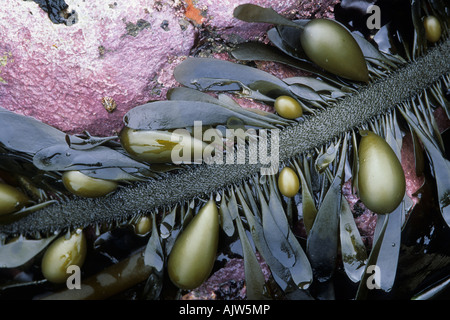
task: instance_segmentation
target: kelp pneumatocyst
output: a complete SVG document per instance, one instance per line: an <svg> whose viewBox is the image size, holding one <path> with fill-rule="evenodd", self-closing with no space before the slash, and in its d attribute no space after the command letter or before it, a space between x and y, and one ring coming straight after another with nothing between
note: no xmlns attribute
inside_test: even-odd
<svg viewBox="0 0 450 320"><path fill-rule="evenodd" d="M71 275L66 271L69 266L74 265L81 267L85 260L87 251L86 238L84 234L80 229L71 233L67 239L66 236L62 236L55 240L46 250L41 263L42 273L47 280L54 283L63 283Z"/></svg>
<svg viewBox="0 0 450 320"><path fill-rule="evenodd" d="M300 36L302 47L308 57L315 63L324 69L334 74L348 79L365 82L369 81L368 69L360 47L353 37L346 28L333 20L321 19L315 19L307 23Z"/></svg>
<svg viewBox="0 0 450 320"><path fill-rule="evenodd" d="M177 239L170 253L167 266L169 276L172 282L179 287L185 289L194 289L203 283L209 275L213 267L217 252L218 245L219 225L219 214L214 200L209 200L200 210Z"/></svg>
<svg viewBox="0 0 450 320"><path fill-rule="evenodd" d="M298 102L298 101L293 98L289 96L280 96L275 100L274 105L275 111L282 117L288 119L295 119L303 115L303 110L301 106Z"/></svg>
<svg viewBox="0 0 450 320"><path fill-rule="evenodd" d="M190 151L191 157L190 157L193 162L200 161L202 160L193 158L198 154L202 155L204 150L207 145L203 142L190 136L168 131L160 130L137 130L125 127L120 134L121 143L123 147L133 158L150 163L168 163L172 162L173 154L179 155L186 150Z"/></svg>
<svg viewBox="0 0 450 320"><path fill-rule="evenodd" d="M29 198L23 193L17 189L9 185L0 182L0 215L9 214L17 211L24 207L29 201Z"/></svg>
<svg viewBox="0 0 450 320"><path fill-rule="evenodd" d="M380 214L386 214L391 212L396 209L404 197L406 186L404 171L395 153L389 145L384 139L372 132L368 131L361 131L362 136L359 148L359 159L358 188L361 199L365 206L374 212Z"/></svg>
<svg viewBox="0 0 450 320"><path fill-rule="evenodd" d="M282 195L286 196L287 197L293 197L299 192L300 186L299 178L298 177L294 170L288 167L284 167L279 174L278 181L278 187Z"/></svg>
<svg viewBox="0 0 450 320"><path fill-rule="evenodd" d="M135 231L136 234L142 236L147 234L151 231L152 227L152 221L150 217L146 216L142 216L136 223L134 227Z"/></svg>
<svg viewBox="0 0 450 320"><path fill-rule="evenodd" d="M100 197L104 196L116 190L118 186L118 182L101 179L90 177L79 171L67 171L63 173L62 178L63 183L67 190L76 195L83 197L93 198Z"/></svg>
<svg viewBox="0 0 450 320"><path fill-rule="evenodd" d="M424 20L425 35L427 40L432 43L436 43L440 38L442 34L441 24L440 23L438 19L434 16L427 16Z"/></svg>

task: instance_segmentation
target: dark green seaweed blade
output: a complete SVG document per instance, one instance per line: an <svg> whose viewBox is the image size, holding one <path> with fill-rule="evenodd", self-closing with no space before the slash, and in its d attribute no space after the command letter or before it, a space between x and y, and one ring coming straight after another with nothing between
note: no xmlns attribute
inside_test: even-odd
<svg viewBox="0 0 450 320"><path fill-rule="evenodd" d="M264 260L269 266L273 276L278 285L285 291L290 281L291 277L289 270L282 265L273 255L264 237L263 227L259 218L255 216L256 210L253 210L248 206L244 197L238 188L236 191L237 196L242 207L242 210L247 220L252 237L252 238L259 253L263 256Z"/></svg>
<svg viewBox="0 0 450 320"><path fill-rule="evenodd" d="M133 108L124 117L124 123L128 128L143 130L164 130L193 127L197 121L201 121L201 125L211 125L226 124L229 118L234 117L242 120L245 124L266 127L273 127L268 122L257 119L258 117L231 109L218 104L200 101L180 100L168 100L166 101L156 101Z"/></svg>
<svg viewBox="0 0 450 320"><path fill-rule="evenodd" d="M294 259L291 264L288 259L284 262L280 260L282 264L289 268L293 280L297 287L301 289L307 289L313 280L313 275L310 263L303 249L291 229L279 195L277 186L274 175L269 181L270 194L269 197L269 206L270 212L274 221L272 225L277 225L281 231L279 236L284 234L284 239L281 240L285 242L284 246L279 246L280 250L284 248L289 256L289 249ZM263 228L264 226L264 219L263 221ZM266 238L267 242L269 243L268 239Z"/></svg>
<svg viewBox="0 0 450 320"><path fill-rule="evenodd" d="M43 123L33 118L17 114L1 109L2 111L0 115L0 144L2 144L8 149L30 154L33 154L45 147L56 144L65 143L66 134L59 130ZM74 137L72 141L81 141L81 139Z"/></svg>
<svg viewBox="0 0 450 320"><path fill-rule="evenodd" d="M183 87L177 87L170 90L167 95L169 100L194 101L204 102L219 105L238 113L246 117L250 117L256 121L261 121L269 126L269 123L276 125L286 125L290 123L290 121L275 114L259 110L247 109L242 107L236 102L225 94L221 94L216 98L208 94L191 88Z"/></svg>
<svg viewBox="0 0 450 320"><path fill-rule="evenodd" d="M22 208L21 210L9 214L1 215L0 218L0 225L4 225L12 223L21 219L32 213L44 208L47 206L57 203L57 200L47 200L49 201L42 202L37 204ZM0 248L2 247L0 244Z"/></svg>
<svg viewBox="0 0 450 320"><path fill-rule="evenodd" d="M220 100L211 95L191 88L183 87L176 87L168 90L167 95L167 100L188 101L193 101L209 103L213 104L224 105Z"/></svg>
<svg viewBox="0 0 450 320"><path fill-rule="evenodd" d="M221 60L206 58L189 58L176 67L174 74L175 79L184 86L197 89L203 91L241 91L242 85L254 90L260 90L256 84L265 84L266 89L270 83L273 91L275 89L279 91L289 93L288 87L283 81L268 73L258 69L239 64ZM260 92L267 95L271 92Z"/></svg>
<svg viewBox="0 0 450 320"><path fill-rule="evenodd" d="M376 60L380 61L389 66L397 69L397 65L390 60L385 56L369 42L364 38L356 33L352 32L354 33L351 33L353 37L356 41L361 49L365 58L367 59L368 58L376 61Z"/></svg>
<svg viewBox="0 0 450 320"><path fill-rule="evenodd" d="M22 237L9 243L4 245L0 245L0 268L14 268L19 267L26 263L38 254L44 249L53 241L57 234L56 234L46 238L38 240L28 240Z"/></svg>
<svg viewBox="0 0 450 320"><path fill-rule="evenodd" d="M239 60L246 61L253 61L257 60L264 61L272 61L281 63L306 71L314 73L320 70L314 66L310 62L303 60L295 59L289 55L285 55L275 47L267 45L262 43L256 42L246 42L238 45L231 53L233 57Z"/></svg>
<svg viewBox="0 0 450 320"><path fill-rule="evenodd" d="M345 271L349 278L356 283L361 279L367 260L366 248L362 240L349 205L345 197L342 194L340 218L340 244L343 263Z"/></svg>
<svg viewBox="0 0 450 320"><path fill-rule="evenodd" d="M319 209L313 225L308 236L307 243L307 253L316 279L320 282L324 282L329 281L335 271L338 246L339 228L339 216L341 208L341 203L342 191L341 189L344 172L345 156L347 148L347 138L345 138L342 148L343 151L336 174L330 187L327 192Z"/></svg>
<svg viewBox="0 0 450 320"><path fill-rule="evenodd" d="M334 77L318 68L308 61L299 59L295 59L291 56L283 54L275 48L261 43L248 42L240 44L232 51L232 54L236 59L244 61L252 61L256 60L277 62L308 72L315 74L333 82L338 82Z"/></svg>
<svg viewBox="0 0 450 320"><path fill-rule="evenodd" d="M262 214L262 223L265 240L274 257L285 267L292 267L295 261L295 256L292 247L287 240L288 234L290 232L284 212L284 210L276 216L277 212L271 209L260 193L261 210ZM280 220L275 219L279 218L282 213L285 217ZM274 206L272 198L272 206Z"/></svg>
<svg viewBox="0 0 450 320"><path fill-rule="evenodd" d="M148 168L148 166L142 163L138 162L123 154L107 147L101 146L85 150L72 149L66 144L56 144L43 149L36 153L33 158L33 162L36 167L42 170L55 171L80 170L110 168L119 168L123 167L128 168Z"/></svg>
<svg viewBox="0 0 450 320"><path fill-rule="evenodd" d="M427 45L425 35L425 29L423 23L423 19L421 11L421 1L413 0L411 2L411 12L412 20L414 27L414 31L412 51L413 60L423 55L426 50Z"/></svg>
<svg viewBox="0 0 450 320"><path fill-rule="evenodd" d="M263 295L265 291L265 279L263 274L259 263L253 250L249 240L243 227L241 219L237 218L235 220L242 248L243 252L244 260L244 265L245 281L247 289L247 299L252 300L261 299L265 299L267 298Z"/></svg>
<svg viewBox="0 0 450 320"><path fill-rule="evenodd" d="M274 24L281 25L285 25L298 28L302 27L289 20L279 14L271 8L266 8L262 7L252 4L244 4L238 6L234 9L233 16L238 19L248 22L256 22Z"/></svg>
<svg viewBox="0 0 450 320"><path fill-rule="evenodd" d="M403 208L403 202L394 211L386 215L379 215L377 221L377 225L383 225L385 219L389 219L386 226L386 231L382 240L377 257L376 264L380 271L380 280L379 287L388 293L393 287L397 270L398 260L400 248ZM378 230L374 231L377 233Z"/></svg>
<svg viewBox="0 0 450 320"><path fill-rule="evenodd" d="M447 291L450 285L450 279L448 276L447 278L428 288L415 295L410 299L413 300L431 300L435 298L439 299L439 294L443 292Z"/></svg>
<svg viewBox="0 0 450 320"><path fill-rule="evenodd" d="M312 77L302 76L297 76L283 79L288 85L297 84L308 87L313 90L319 94L324 93L329 94L335 97L339 97L348 94L344 92L337 87L329 84L321 80Z"/></svg>
<svg viewBox="0 0 450 320"><path fill-rule="evenodd" d="M153 176L149 171L144 171L144 173L141 173L142 168L138 168L122 167L119 168L113 167L109 168L98 168L86 170L82 169L79 171L82 173L93 178L108 180L117 181L144 181ZM153 166L151 171L154 171Z"/></svg>
<svg viewBox="0 0 450 320"><path fill-rule="evenodd" d="M233 222L236 217L233 217L230 209L229 208L231 205L232 200L230 199L227 203L226 195L225 197L225 193L223 190L221 197L221 201L219 210L220 214L220 225L222 229L228 237L230 237L234 235L235 231L234 223ZM237 204L235 203L236 206L236 210L232 210L237 213Z"/></svg>
<svg viewBox="0 0 450 320"><path fill-rule="evenodd" d="M317 68L309 59L304 52L301 45L300 38L300 30L287 26L278 26L267 31L267 35L272 44L277 47L280 51L289 56L298 60L303 61L309 64L315 68ZM299 23L304 25L311 20L300 20Z"/></svg>
<svg viewBox="0 0 450 320"><path fill-rule="evenodd" d="M144 253L144 261L145 265L152 267L157 272L162 272L164 265L164 253L161 242L160 236L158 231L157 224L155 219L155 215L153 213L152 218L152 232Z"/></svg>
<svg viewBox="0 0 450 320"><path fill-rule="evenodd" d="M101 145L107 144L111 141L117 139L117 136L101 137L95 137L86 132L86 137L82 136L80 136L66 135L66 141L69 146L73 149L77 149L84 150L94 148ZM82 139L82 141L81 142L78 140Z"/></svg>

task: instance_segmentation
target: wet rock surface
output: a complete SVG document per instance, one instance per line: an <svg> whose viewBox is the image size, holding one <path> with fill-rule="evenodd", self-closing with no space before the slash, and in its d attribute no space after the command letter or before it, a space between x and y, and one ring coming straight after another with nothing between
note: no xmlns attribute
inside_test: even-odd
<svg viewBox="0 0 450 320"><path fill-rule="evenodd" d="M96 135L110 135L120 129L123 114L132 107L161 96L161 86L174 86L170 78L174 63L189 53L194 43L196 32L191 24L185 22L180 8L171 4L147 6L145 1L121 2L98 2L68 1L69 6L78 13L79 21L71 26L63 24L54 24L43 10L33 2L20 2L7 0L0 10L1 19L0 30L2 37L0 44L0 55L4 57L1 69L0 104L10 110L34 117L67 132L80 132L86 130ZM108 114L101 102L106 97L113 99L118 106L114 114ZM168 28L162 28L163 20L167 24Z"/></svg>

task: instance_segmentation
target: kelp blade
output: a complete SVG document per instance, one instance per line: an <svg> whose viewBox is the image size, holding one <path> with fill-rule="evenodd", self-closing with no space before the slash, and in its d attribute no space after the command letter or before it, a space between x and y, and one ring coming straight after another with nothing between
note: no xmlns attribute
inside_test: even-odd
<svg viewBox="0 0 450 320"><path fill-rule="evenodd" d="M244 4L236 7L233 13L234 17L243 21L250 22L257 22L274 24L281 25L287 25L293 27L300 27L292 21L287 19L279 14L271 8L267 8L261 7L257 5L251 4Z"/></svg>
<svg viewBox="0 0 450 320"><path fill-rule="evenodd" d="M268 126L269 124L257 119L223 106L218 104L200 101L182 100L169 100L165 101L156 101L133 108L124 117L124 124L129 128L141 130L164 130L193 127L197 122L204 126L213 125L226 124L229 118L234 117L241 119L245 123L249 125L262 126Z"/></svg>
<svg viewBox="0 0 450 320"><path fill-rule="evenodd" d="M282 90L289 92L288 87L283 81L268 73L258 69L228 61L206 58L189 58L176 67L174 71L174 76L177 81L186 87L195 88L202 91L208 90L213 91L239 91L242 87L237 83L241 83L248 87L252 87L252 85L259 81L265 81ZM209 81L208 87L201 84L202 79L212 79L217 82Z"/></svg>

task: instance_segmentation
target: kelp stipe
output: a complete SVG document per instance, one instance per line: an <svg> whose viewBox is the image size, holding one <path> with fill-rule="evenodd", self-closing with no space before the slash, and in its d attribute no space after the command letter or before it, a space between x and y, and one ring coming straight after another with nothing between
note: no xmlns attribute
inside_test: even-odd
<svg viewBox="0 0 450 320"><path fill-rule="evenodd" d="M342 185L351 178L354 191L368 178L359 167L360 132L369 131L383 138L398 158L403 136L411 132L422 141L434 175L442 218L448 222L448 161L444 158L443 141L433 115L438 106L448 110L445 92L449 88L448 37L448 17L436 14L443 26L443 35L436 44L425 44L420 19L423 11L435 11L444 2L434 1L423 9L417 1L412 4L414 45L404 44L404 57L379 52L372 44L353 34L365 57L371 82L367 86L347 80L319 68L306 58L293 54L289 36L295 31L285 24L269 31L268 38L280 49L253 43L240 45L232 54L241 61L264 60L278 61L310 72L315 76L279 79L269 74L242 64L210 59L189 58L175 70L175 77L188 88L176 88L168 95L169 101L153 103L132 109L124 120L125 127L135 130L170 130L176 128L189 128L195 120L202 120L219 130L227 126L251 126L262 129L280 129L280 171L289 166L299 178L301 190L293 197L286 197L278 186L279 173L271 176L260 175L262 164L182 165L142 163L129 156L112 138L70 137L33 122L32 127L42 138L37 148L25 155L18 146L5 145L7 164L3 169L29 164L30 160L48 175L48 185L58 192L57 202L14 222L9 221L0 227L5 243L0 248L0 265L17 267L25 264L45 249L57 234L69 234L79 226L95 234L94 246L102 251L102 241L113 234L118 226L134 225L144 217L151 216L152 230L146 237L138 236L137 243L146 247L136 255L136 265L144 264L141 281L146 279L145 298L158 298L166 290L163 279L167 261L177 239L209 199L219 208L221 232L231 239L239 239L242 250L248 299L274 298L273 287L281 291L283 297L334 298L334 277L344 274L352 281L360 284L353 297L362 299L371 295L366 286L370 266L376 265L383 270L382 282L376 284L385 292L392 291L398 270L401 230L410 219L412 203L406 195L391 213L377 216L377 225L371 250L367 250L347 204ZM75 198L65 193L58 181L63 171L80 170L94 177L120 182L119 189L105 198L91 199ZM286 95L297 101L305 113L298 118L286 119L277 115L242 109L224 91L273 105L279 95ZM171 120L169 114L181 106L189 106L181 118ZM262 258L272 273L268 278L263 275L258 261ZM8 260L11 252L21 246L13 264ZM29 239L21 238L19 243L11 240L17 234L25 234ZM155 114L168 121L151 122ZM196 90L215 91L217 98ZM419 163L421 149L417 147L415 157ZM90 162L83 155L97 155ZM64 155L56 160L51 156L57 153ZM304 224L306 236L298 232ZM82 157L83 161L74 161L76 156ZM207 112L198 114L200 107Z"/></svg>

